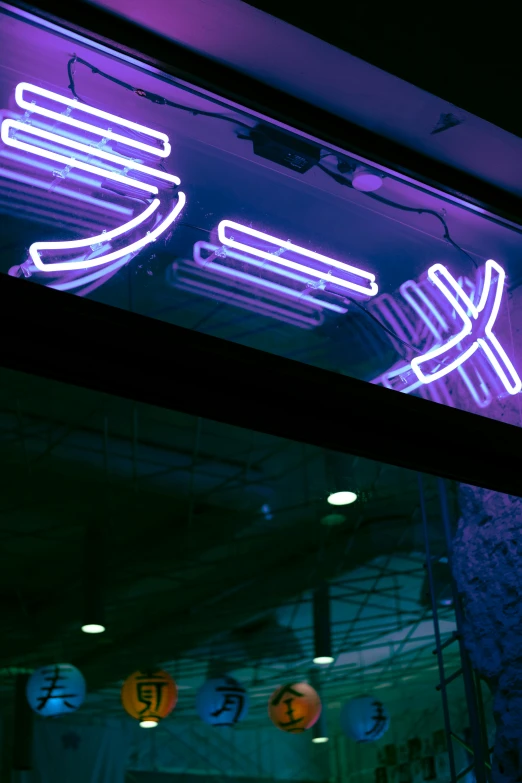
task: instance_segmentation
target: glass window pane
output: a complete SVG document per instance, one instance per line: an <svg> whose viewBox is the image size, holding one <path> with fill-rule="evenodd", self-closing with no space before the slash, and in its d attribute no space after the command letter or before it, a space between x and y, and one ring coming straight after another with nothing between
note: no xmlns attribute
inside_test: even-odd
<svg viewBox="0 0 522 783"><path fill-rule="evenodd" d="M434 630L436 609L446 679L458 672L462 662L454 635L457 625L438 480L423 475L421 497L417 473L7 370L0 370L0 459L2 471L2 569L0 575L3 615L0 687L5 712L28 714L25 690L17 698L15 689L30 676L35 739L27 740L27 722L7 724L5 764L10 764L11 741L23 748L42 781L117 779L143 783L197 782L201 776L254 783L257 779L299 782L451 779ZM520 502L495 493L448 483L447 492L457 577L469 623L465 636L478 671L505 664L505 677L510 676L509 645L503 660L476 632L499 616L498 633L504 640L519 615L499 612L500 594L486 587L499 559L494 518L484 524L483 514L504 508L503 526ZM461 675L447 686L451 729L470 747L470 722ZM38 680L41 667L50 677L59 663L73 664L86 680L83 703L76 690L52 690L57 683ZM471 763L462 744L452 742L457 774ZM428 529L434 589L430 593L424 533ZM484 685L484 711L492 741L491 696ZM311 687L322 698L321 718L305 732L297 731L319 714ZM177 703L162 700L172 677L177 686ZM480 526L480 550L465 544Z"/></svg>
<svg viewBox="0 0 522 783"><path fill-rule="evenodd" d="M2 120L0 217L5 246L2 271L28 280L374 383L515 424L521 424L519 400L521 366L518 343L520 312L520 228L361 158L299 134L181 82L19 16L3 14L0 52L0 101Z"/></svg>

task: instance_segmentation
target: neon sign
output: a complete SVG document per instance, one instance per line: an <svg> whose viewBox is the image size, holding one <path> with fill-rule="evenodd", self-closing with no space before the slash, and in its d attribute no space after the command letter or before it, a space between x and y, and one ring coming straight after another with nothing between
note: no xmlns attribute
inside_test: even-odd
<svg viewBox="0 0 522 783"><path fill-rule="evenodd" d="M29 256L36 269L46 273L86 270L101 266L106 267L100 274L105 274L110 263L112 270L120 267L145 246L153 242L173 224L186 203L185 193L175 190L180 183L178 177L129 157L128 149L164 159L171 153L171 146L166 134L34 85L23 82L16 85L15 96L16 104L26 112L22 119L3 119L0 130L1 141L7 146L65 166L66 175L71 170L79 170L124 187L134 199L140 193L153 198L140 213L116 228L84 239L33 243L29 249ZM74 282L56 286L65 290L78 284ZM52 128L46 127L41 118L54 121ZM126 135L113 129L115 125L126 130ZM81 282L89 282L99 274L95 273ZM127 154L117 151L123 146Z"/></svg>
<svg viewBox="0 0 522 783"><path fill-rule="evenodd" d="M495 261L488 260L474 283L466 279L456 280L443 264L433 264L422 281L407 280L399 289L404 305L388 293L377 297L379 289L374 273L230 219L222 219L208 241L195 242L192 261L176 262L171 269L173 285L224 301L306 329L315 329L324 322L324 311L340 317L348 312L351 300L365 298L398 341L409 346L406 358L373 381L407 393L445 388L435 384L457 371L478 407L486 407L493 399L492 392L513 395L522 391L522 382L495 331L506 278L504 269ZM26 268L50 275L70 273L51 286L63 290L106 280L140 251L163 235L174 223L186 204L185 194L178 190L180 178L164 170L162 163L172 152L167 134L24 81L15 88L15 102L24 114L5 113L1 123L2 157L25 165L23 172L1 169L2 174L25 185L38 183L37 174L53 175L53 192L67 194L112 215L113 226L99 233L99 221L85 230L92 234L86 238L32 243ZM95 198L92 184L99 185L114 192L123 204ZM69 179L69 189L54 183ZM438 391L426 392L436 399ZM141 204L138 214L134 205Z"/></svg>
<svg viewBox="0 0 522 783"><path fill-rule="evenodd" d="M230 220L222 220L218 227L218 237L223 246L263 259L281 267L306 275L308 279L349 291L367 296L375 296L379 290L375 280L375 275L348 264L296 245L289 241L280 239Z"/></svg>
<svg viewBox="0 0 522 783"><path fill-rule="evenodd" d="M424 387L429 389L435 381L446 379L452 372L457 371L477 406L483 408L492 402L491 388L497 387L500 394L517 395L522 389L522 382L504 348L494 332L505 284L505 270L491 258L479 272L475 286L467 279L456 280L443 264L436 264L429 268L425 281L419 284L411 280L405 282L399 290L408 307L400 306L394 298L385 295L375 304L380 318L393 329L398 338L413 347L408 363L400 362L373 381L405 393L410 393ZM415 355L414 345L420 347L424 344L424 349ZM431 342L431 347L426 351L425 346Z"/></svg>
<svg viewBox="0 0 522 783"><path fill-rule="evenodd" d="M316 298L322 292L321 288L311 284L310 278L305 275L294 272L276 264L261 260L244 253L216 246L208 242L200 241L193 246L194 260L197 265L208 270L212 270L221 275L254 285L259 289L266 289L276 296L281 295L286 298L296 300L316 308L323 308L339 314L347 312L348 307L347 303L342 303ZM251 272L246 272L233 266L231 261L247 264ZM260 271L271 274L271 278L263 277L254 273ZM290 287L290 283L296 284L296 288Z"/></svg>
<svg viewBox="0 0 522 783"><path fill-rule="evenodd" d="M440 345L420 356L414 358L411 363L412 370L421 383L427 384L445 376L462 365L477 351L481 349L485 354L507 393L511 395L519 393L522 388L522 383L506 353L493 331L501 303L505 280L505 272L498 263L490 259L486 263L482 277L482 288L478 305L474 304L468 295L443 265L435 264L428 271L428 278L437 287L448 304L462 321L462 327L458 333Z"/></svg>

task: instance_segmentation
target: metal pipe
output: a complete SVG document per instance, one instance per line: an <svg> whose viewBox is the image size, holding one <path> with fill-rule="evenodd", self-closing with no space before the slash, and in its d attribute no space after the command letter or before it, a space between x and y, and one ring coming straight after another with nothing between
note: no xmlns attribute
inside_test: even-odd
<svg viewBox="0 0 522 783"><path fill-rule="evenodd" d="M330 597L329 585L325 583L316 590L313 595L313 612L314 634L314 663L319 664L328 664L333 663L331 633L331 620Z"/></svg>
<svg viewBox="0 0 522 783"><path fill-rule="evenodd" d="M423 533L425 542L426 558L426 564L432 609L434 630L439 671L440 687L443 709L443 713L445 729L448 740L448 753L451 779L452 783L456 783L457 778L456 773L455 759L451 737L452 736L447 691L446 687L443 655L441 647L441 637L438 616L438 612L432 566L431 553L428 522L425 501L422 475L418 473L418 480L419 496Z"/></svg>

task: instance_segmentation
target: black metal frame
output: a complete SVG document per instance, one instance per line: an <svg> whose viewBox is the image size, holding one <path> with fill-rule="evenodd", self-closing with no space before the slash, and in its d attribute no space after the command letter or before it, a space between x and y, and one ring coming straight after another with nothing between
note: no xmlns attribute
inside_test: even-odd
<svg viewBox="0 0 522 783"><path fill-rule="evenodd" d="M0 275L0 365L164 407L440 476L522 496L520 461L522 432L520 428L396 392L361 381L96 302L83 299L5 275Z"/></svg>
<svg viewBox="0 0 522 783"><path fill-rule="evenodd" d="M0 365L288 438L522 496L522 481L519 463L522 446L522 429L391 391L360 381L138 315L0 275ZM326 140L377 160L452 193L457 193L515 221L520 210L521 200L460 172L442 165L220 66L185 50L112 15L81 2L64 4L57 0L34 0L31 6L15 3L20 7L147 62ZM182 72L165 64L182 58L186 70ZM60 335L60 340L47 341L44 334ZM256 94L255 104L244 96ZM214 82L207 82L210 69ZM108 41L107 34L120 42ZM436 181L443 178L446 188Z"/></svg>

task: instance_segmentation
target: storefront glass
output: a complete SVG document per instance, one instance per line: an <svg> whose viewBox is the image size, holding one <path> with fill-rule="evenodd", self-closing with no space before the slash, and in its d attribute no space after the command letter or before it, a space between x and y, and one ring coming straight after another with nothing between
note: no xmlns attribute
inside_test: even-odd
<svg viewBox="0 0 522 783"><path fill-rule="evenodd" d="M520 228L342 150L335 149L101 48L5 8L0 35L1 179L2 272L34 282L396 390L518 425L522 424L519 400L521 385Z"/></svg>

